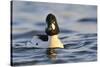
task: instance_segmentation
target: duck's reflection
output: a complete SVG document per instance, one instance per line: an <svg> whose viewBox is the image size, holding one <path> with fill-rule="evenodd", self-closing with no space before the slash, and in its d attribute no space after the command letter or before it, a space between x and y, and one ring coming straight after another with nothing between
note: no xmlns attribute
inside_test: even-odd
<svg viewBox="0 0 100 67"><path fill-rule="evenodd" d="M57 48L48 48L47 51L47 56L51 59L49 60L55 61L56 59L57 54L56 49Z"/></svg>

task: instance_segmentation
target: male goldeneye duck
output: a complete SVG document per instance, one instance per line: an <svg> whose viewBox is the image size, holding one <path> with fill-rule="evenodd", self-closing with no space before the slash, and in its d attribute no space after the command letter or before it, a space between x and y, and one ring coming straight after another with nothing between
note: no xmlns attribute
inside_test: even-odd
<svg viewBox="0 0 100 67"><path fill-rule="evenodd" d="M60 33L59 29L56 18L53 14L48 14L46 18L46 22L47 26L44 33L40 34L41 33L37 33L37 36L34 36L31 41L27 42L27 45L31 45L32 47L41 48L51 48L49 50L53 49L52 50L51 53L54 52L53 55L55 52L56 51L52 48L64 48L64 46L60 40L58 36L59 31ZM49 41L49 42L48 43L48 41Z"/></svg>
<svg viewBox="0 0 100 67"><path fill-rule="evenodd" d="M49 40L49 48L64 48L64 46L60 40L58 36L59 31L60 33L59 29L56 18L53 14L48 14L46 19L47 27L45 31L47 35L48 35L50 39Z"/></svg>

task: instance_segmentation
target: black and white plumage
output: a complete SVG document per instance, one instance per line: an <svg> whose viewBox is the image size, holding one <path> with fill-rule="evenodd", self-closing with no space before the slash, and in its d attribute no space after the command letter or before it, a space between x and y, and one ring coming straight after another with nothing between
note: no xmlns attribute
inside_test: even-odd
<svg viewBox="0 0 100 67"><path fill-rule="evenodd" d="M47 25L45 31L45 35L40 34L42 35L38 34L37 36L34 36L30 43L27 44L34 44L33 47L42 48L64 48L64 46L60 40L58 36L59 31L60 33L59 29L56 18L53 14L48 14L46 18L46 23Z"/></svg>
<svg viewBox="0 0 100 67"><path fill-rule="evenodd" d="M53 14L48 14L46 19L47 27L45 31L46 31L46 33L49 37L49 48L64 48L64 47L58 36L59 31L60 33L59 29L56 18Z"/></svg>

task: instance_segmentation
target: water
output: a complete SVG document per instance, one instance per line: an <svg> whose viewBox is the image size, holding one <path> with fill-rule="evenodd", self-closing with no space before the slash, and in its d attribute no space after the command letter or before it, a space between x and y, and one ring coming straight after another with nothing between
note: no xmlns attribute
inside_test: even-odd
<svg viewBox="0 0 100 67"><path fill-rule="evenodd" d="M92 61L96 61L97 59L97 18L97 7L92 5L83 5L67 4L43 3L32 2L18 1L14 1L13 4L13 10L12 33L12 65L16 66L21 65L30 65L47 64L66 63L86 62ZM56 53L56 55L52 56L53 55L48 55L47 50L48 52L48 41L45 41L39 37L45 35L46 38L49 38L46 34L45 32L46 24L45 20L48 13L52 13L56 16L60 29L59 37L63 44L64 44L64 48L62 49L55 49Z"/></svg>

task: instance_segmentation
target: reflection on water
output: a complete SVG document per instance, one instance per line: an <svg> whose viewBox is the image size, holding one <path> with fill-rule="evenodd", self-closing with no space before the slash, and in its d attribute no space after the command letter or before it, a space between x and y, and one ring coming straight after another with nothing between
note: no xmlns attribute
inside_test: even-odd
<svg viewBox="0 0 100 67"><path fill-rule="evenodd" d="M62 63L83 62L96 61L97 59L97 18L97 7L92 5L83 5L65 4L58 4L52 3L54 4L48 3L43 3L19 1L14 1L13 4L13 19L12 24L13 22L12 29L12 65L16 66L23 65L30 65L47 64ZM45 30L46 27L45 22L46 17L48 14L49 13L53 13L57 18L57 19L60 29L59 37L63 44L64 44L64 48L62 49L57 48L53 49L48 48L48 46L49 36L46 35Z"/></svg>
<svg viewBox="0 0 100 67"><path fill-rule="evenodd" d="M50 48L48 49L47 50L47 55L52 61L56 60L56 57L57 53L55 49L54 48Z"/></svg>

